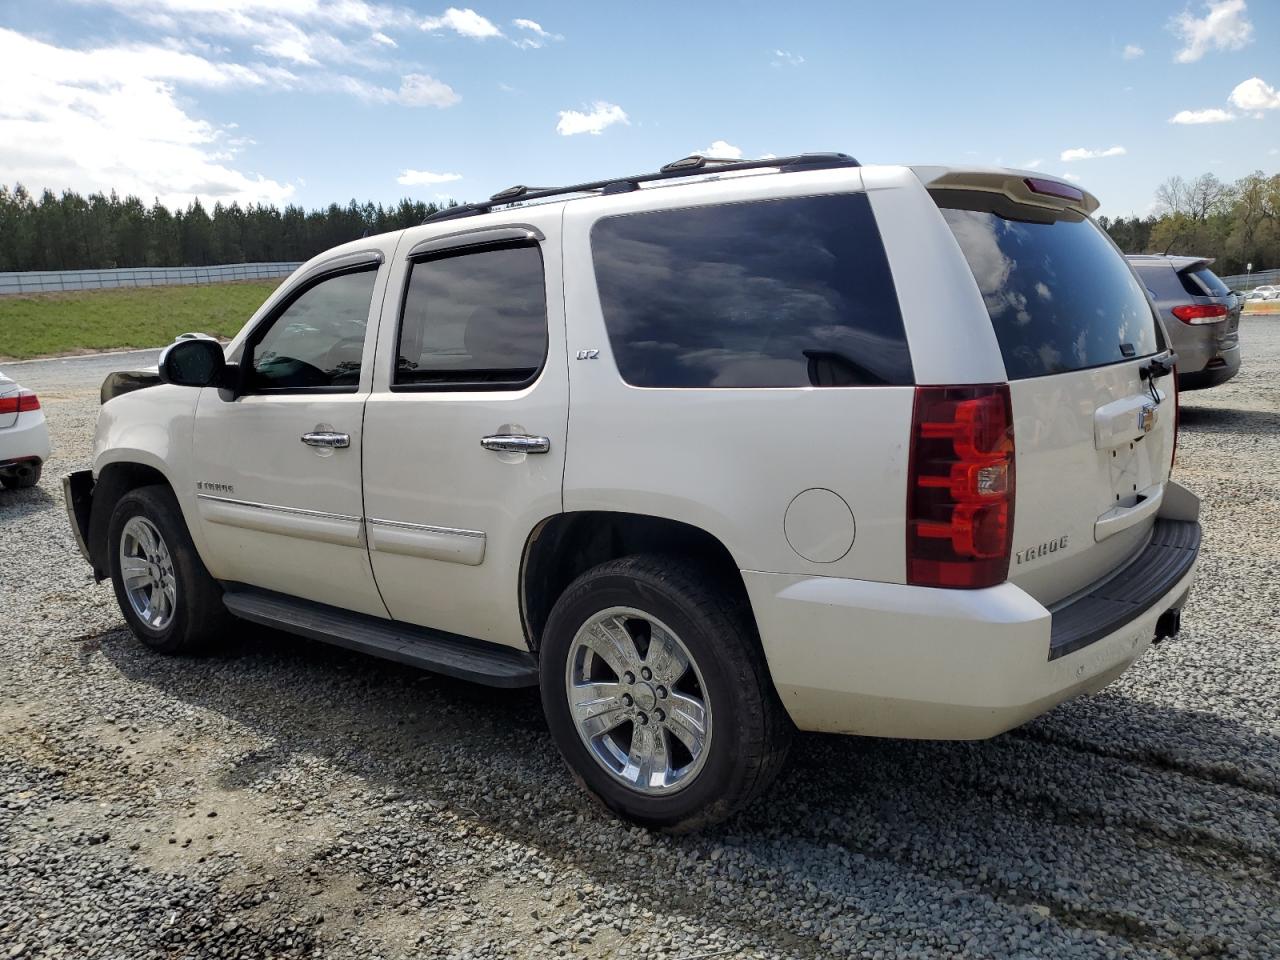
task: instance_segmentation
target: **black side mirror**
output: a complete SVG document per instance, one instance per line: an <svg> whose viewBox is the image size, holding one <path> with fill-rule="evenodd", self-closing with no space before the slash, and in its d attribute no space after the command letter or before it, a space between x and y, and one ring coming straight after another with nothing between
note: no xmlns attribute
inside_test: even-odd
<svg viewBox="0 0 1280 960"><path fill-rule="evenodd" d="M183 386L203 387L222 384L226 368L226 363L222 345L213 339L192 338L179 340L164 349L159 358L159 376L163 382Z"/></svg>

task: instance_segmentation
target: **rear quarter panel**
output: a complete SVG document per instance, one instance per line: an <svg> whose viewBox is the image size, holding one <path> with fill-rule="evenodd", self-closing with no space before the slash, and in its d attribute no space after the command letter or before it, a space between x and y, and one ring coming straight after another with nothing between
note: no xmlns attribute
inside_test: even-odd
<svg viewBox="0 0 1280 960"><path fill-rule="evenodd" d="M565 510L623 511L675 519L708 531L725 545L741 569L900 581L906 571L903 523L913 391L910 387L733 389L665 389L632 387L622 380L608 341L592 264L590 227L604 216L656 208L818 195L861 190L860 171L847 169L780 176L744 177L714 185L692 184L565 204L564 260L577 268L564 271L571 402L564 488ZM847 503L854 517L853 544L836 561L819 563L804 559L790 547L783 525L788 506L798 494L813 487L831 489ZM599 350L598 359L575 359L578 350Z"/></svg>

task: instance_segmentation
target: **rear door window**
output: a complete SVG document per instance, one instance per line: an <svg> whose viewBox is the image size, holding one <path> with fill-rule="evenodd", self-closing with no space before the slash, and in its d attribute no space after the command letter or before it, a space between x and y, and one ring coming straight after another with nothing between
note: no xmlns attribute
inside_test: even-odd
<svg viewBox="0 0 1280 960"><path fill-rule="evenodd" d="M673 209L603 218L594 226L591 239L596 278L609 339L623 380L640 387L709 388L851 386L913 383L911 361L891 274L867 198L861 193Z"/></svg>
<svg viewBox="0 0 1280 960"><path fill-rule="evenodd" d="M1051 375L1121 362L1155 353L1163 347L1147 296L1125 260L1099 228L1084 215L1066 210L1050 210L1015 204L1000 195L973 191L937 191L933 194L974 275L1001 349L1007 374L1011 380Z"/></svg>
<svg viewBox="0 0 1280 960"><path fill-rule="evenodd" d="M412 265L402 316L393 389L517 389L532 383L543 365L547 350L546 290L540 249L531 243L454 253Z"/></svg>

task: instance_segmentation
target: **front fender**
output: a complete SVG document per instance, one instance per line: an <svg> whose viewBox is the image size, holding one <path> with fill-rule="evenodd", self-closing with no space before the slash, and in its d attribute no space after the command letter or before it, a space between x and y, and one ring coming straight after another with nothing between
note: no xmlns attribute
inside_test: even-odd
<svg viewBox="0 0 1280 960"><path fill-rule="evenodd" d="M203 561L207 551L195 508L194 489L189 466L196 408L201 391L192 388L163 384L114 397L101 408L96 429L92 464L93 490L85 541L89 558L98 579L104 579L108 571L105 550L107 527L116 502L128 490L143 484L165 483L173 490L198 553Z"/></svg>

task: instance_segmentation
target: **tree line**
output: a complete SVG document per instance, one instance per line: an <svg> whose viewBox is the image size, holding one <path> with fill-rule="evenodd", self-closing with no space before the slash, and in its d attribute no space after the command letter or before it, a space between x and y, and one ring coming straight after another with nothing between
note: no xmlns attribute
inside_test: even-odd
<svg viewBox="0 0 1280 960"><path fill-rule="evenodd" d="M199 266L244 262L303 261L335 245L361 237L416 225L440 206L404 198L395 206L356 202L308 211L294 204L281 209L266 205L215 204L210 211L198 200L172 211L157 201L148 207L138 197L96 193L86 197L68 190L59 195L46 189L37 199L19 185L12 189L0 184L0 271L58 270L150 266Z"/></svg>
<svg viewBox="0 0 1280 960"><path fill-rule="evenodd" d="M1250 262L1254 271L1280 267L1280 174L1267 175L1257 171L1228 184L1209 172L1190 180L1175 176L1160 184L1155 193L1155 212L1145 217L1098 218L1100 223L1125 253L1161 253L1215 257L1213 271L1220 275L1243 274Z"/></svg>
<svg viewBox="0 0 1280 960"><path fill-rule="evenodd" d="M135 196L43 192L37 199L19 185L11 189L0 184L0 271L79 269L143 266L196 266L255 261L302 261L330 247L363 236L417 225L439 206L405 198L393 206L355 202L307 211L298 206L215 204L210 211L197 200L172 211L157 201L148 206ZM1268 176L1258 171L1227 184L1209 172L1191 180L1174 176L1157 187L1155 212L1145 217L1099 217L1099 223L1126 253L1170 253L1214 257L1214 270L1221 275L1244 273L1249 262L1255 271L1280 266L1280 173Z"/></svg>

